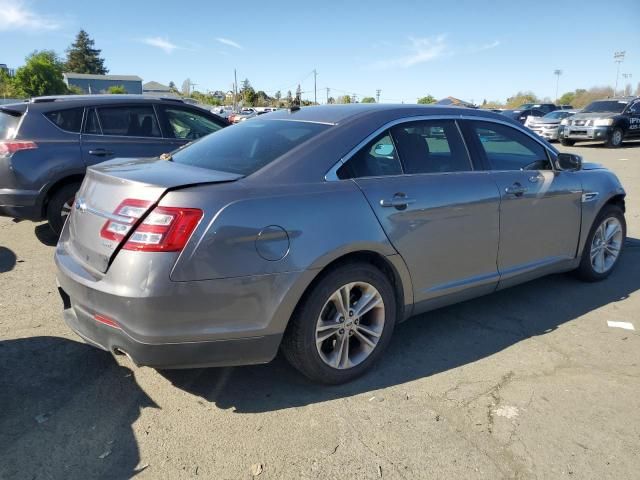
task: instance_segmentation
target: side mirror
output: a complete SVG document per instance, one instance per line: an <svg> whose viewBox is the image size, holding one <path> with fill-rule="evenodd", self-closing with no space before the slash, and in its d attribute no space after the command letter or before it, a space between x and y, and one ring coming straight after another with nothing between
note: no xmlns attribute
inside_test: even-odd
<svg viewBox="0 0 640 480"><path fill-rule="evenodd" d="M574 154L566 153L558 153L556 161L556 168L561 171L579 171L582 167L582 157L578 155Z"/></svg>

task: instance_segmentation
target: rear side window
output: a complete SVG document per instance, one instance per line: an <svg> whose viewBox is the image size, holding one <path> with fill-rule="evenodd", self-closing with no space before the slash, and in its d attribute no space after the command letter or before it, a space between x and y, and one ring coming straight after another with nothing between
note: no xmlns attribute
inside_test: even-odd
<svg viewBox="0 0 640 480"><path fill-rule="evenodd" d="M470 130L477 140L492 170L529 170L552 169L551 165L544 147L530 137L514 128L505 125L488 122L472 121Z"/></svg>
<svg viewBox="0 0 640 480"><path fill-rule="evenodd" d="M392 139L389 131L385 131L352 156L343 166L338 169L337 173L338 179L345 179L367 177L376 177L392 175L402 175L402 169L396 148Z"/></svg>
<svg viewBox="0 0 640 480"><path fill-rule="evenodd" d="M165 108L164 111L167 121L170 127L170 134L175 138L182 139L195 140L221 129L221 125L208 118L204 115L195 112L191 110L174 108Z"/></svg>
<svg viewBox="0 0 640 480"><path fill-rule="evenodd" d="M447 120L432 120L404 123L396 126L391 129L406 174L441 173L468 171L472 169L468 154L455 122Z"/></svg>
<svg viewBox="0 0 640 480"><path fill-rule="evenodd" d="M97 116L96 110L93 108L88 111L84 129L84 133L89 134L93 134L98 135L102 134L99 122Z"/></svg>
<svg viewBox="0 0 640 480"><path fill-rule="evenodd" d="M0 110L0 140L13 139L17 133L18 125L20 121L21 115L18 113L9 112L4 110Z"/></svg>
<svg viewBox="0 0 640 480"><path fill-rule="evenodd" d="M136 137L160 137L161 135L153 107L149 106L122 106L120 107L112 107L98 108L97 110L103 135L125 136Z"/></svg>
<svg viewBox="0 0 640 480"><path fill-rule="evenodd" d="M326 124L281 120L265 120L254 119L221 130L173 153L174 162L215 170L245 175L249 175L329 128Z"/></svg>
<svg viewBox="0 0 640 480"><path fill-rule="evenodd" d="M70 132L79 133L81 128L83 111L83 108L74 108L70 109L66 109L48 112L43 114L60 129Z"/></svg>

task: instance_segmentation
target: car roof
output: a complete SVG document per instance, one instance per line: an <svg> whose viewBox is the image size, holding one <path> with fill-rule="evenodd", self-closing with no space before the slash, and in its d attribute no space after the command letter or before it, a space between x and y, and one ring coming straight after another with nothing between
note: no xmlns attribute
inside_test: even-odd
<svg viewBox="0 0 640 480"><path fill-rule="evenodd" d="M29 100L30 106L51 106L56 105L57 108L63 104L66 107L83 106L87 104L97 105L102 104L112 104L137 102L148 103L178 103L182 105L189 105L179 98L167 97L159 97L146 95L128 94L99 94L95 95L70 95L48 96L35 97Z"/></svg>
<svg viewBox="0 0 640 480"><path fill-rule="evenodd" d="M462 107L434 105L400 104L342 104L338 105L325 105L296 108L284 109L269 113L266 118L276 120L275 119L304 121L336 125L355 118L363 119L367 117L373 117L400 118L408 116L450 115L455 116L488 116L494 118L502 118L499 114L486 110Z"/></svg>

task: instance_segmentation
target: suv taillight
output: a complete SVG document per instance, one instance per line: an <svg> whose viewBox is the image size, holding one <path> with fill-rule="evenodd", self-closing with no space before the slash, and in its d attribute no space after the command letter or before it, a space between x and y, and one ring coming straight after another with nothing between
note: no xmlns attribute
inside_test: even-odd
<svg viewBox="0 0 640 480"><path fill-rule="evenodd" d="M34 141L14 140L6 140L4 141L0 141L0 156L5 156L10 155L18 151L23 150L36 149L37 145Z"/></svg>
<svg viewBox="0 0 640 480"><path fill-rule="evenodd" d="M195 228L203 216L202 210L198 209L174 207L164 207L158 206L151 211L132 233L123 247L123 249L153 252L160 252L179 251L183 249ZM121 203L114 213L121 218L108 220L101 230L101 236L108 239L120 241L128 234L133 224L145 214L151 202L134 199L127 199Z"/></svg>

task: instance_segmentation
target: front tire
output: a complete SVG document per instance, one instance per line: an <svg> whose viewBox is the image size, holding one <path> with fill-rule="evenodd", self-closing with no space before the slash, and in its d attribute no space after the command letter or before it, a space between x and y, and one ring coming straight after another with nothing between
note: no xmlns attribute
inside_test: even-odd
<svg viewBox="0 0 640 480"><path fill-rule="evenodd" d="M47 220L50 227L56 236L59 236L66 220L73 206L76 194L80 187L80 183L74 183L65 185L54 193L49 200L47 207Z"/></svg>
<svg viewBox="0 0 640 480"><path fill-rule="evenodd" d="M314 382L329 384L340 384L350 381L363 374L380 356L391 339L397 316L395 292L388 278L374 266L363 263L349 263L330 271L317 282L303 299L293 315L282 343L283 352L289 363Z"/></svg>
<svg viewBox="0 0 640 480"><path fill-rule="evenodd" d="M605 142L605 146L609 148L616 148L621 147L624 135L622 129L615 127Z"/></svg>
<svg viewBox="0 0 640 480"><path fill-rule="evenodd" d="M609 276L617 264L621 255L626 235L626 223L622 209L616 205L609 204L604 206L596 218L588 235L583 251L581 262L576 272L582 280L593 282L603 280Z"/></svg>

